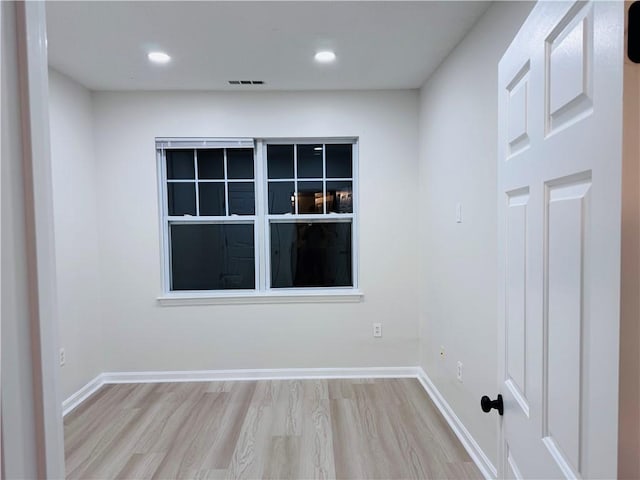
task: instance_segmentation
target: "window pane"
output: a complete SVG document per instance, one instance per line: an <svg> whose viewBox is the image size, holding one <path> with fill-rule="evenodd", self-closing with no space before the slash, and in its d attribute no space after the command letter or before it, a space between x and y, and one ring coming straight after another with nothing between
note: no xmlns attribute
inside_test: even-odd
<svg viewBox="0 0 640 480"><path fill-rule="evenodd" d="M294 154L293 145L267 145L267 158L268 178L273 179L283 179L294 178Z"/></svg>
<svg viewBox="0 0 640 480"><path fill-rule="evenodd" d="M243 149L227 149L227 178L232 179L254 179L254 162L253 149L245 148Z"/></svg>
<svg viewBox="0 0 640 480"><path fill-rule="evenodd" d="M323 178L323 156L322 145L298 145L297 148L297 178Z"/></svg>
<svg viewBox="0 0 640 480"><path fill-rule="evenodd" d="M323 190L323 182L315 181L300 181L298 184L298 213L303 214L323 213L323 203L324 199Z"/></svg>
<svg viewBox="0 0 640 480"><path fill-rule="evenodd" d="M353 213L352 190L352 181L327 181L327 212L344 213Z"/></svg>
<svg viewBox="0 0 640 480"><path fill-rule="evenodd" d="M195 179L194 158L194 150L166 150L167 174L167 179Z"/></svg>
<svg viewBox="0 0 640 480"><path fill-rule="evenodd" d="M168 209L168 214L171 216L196 215L195 187L195 183L175 183L169 182L167 185Z"/></svg>
<svg viewBox="0 0 640 480"><path fill-rule="evenodd" d="M233 289L255 289L254 230L253 225L207 224L177 225L170 225L172 290L210 290Z"/></svg>
<svg viewBox="0 0 640 480"><path fill-rule="evenodd" d="M332 178L352 178L352 144L335 144L333 145L326 145L326 159L327 177Z"/></svg>
<svg viewBox="0 0 640 480"><path fill-rule="evenodd" d="M203 179L224 179L224 149L202 149L197 151L198 161L198 178Z"/></svg>
<svg viewBox="0 0 640 480"><path fill-rule="evenodd" d="M226 215L225 196L225 190L224 183L212 182L203 183L201 181L199 184L200 216L222 216Z"/></svg>
<svg viewBox="0 0 640 480"><path fill-rule="evenodd" d="M268 189L268 202L269 200L268 210L269 214L274 214L295 213L294 198L294 182L269 182Z"/></svg>
<svg viewBox="0 0 640 480"><path fill-rule="evenodd" d="M255 215L255 205L254 182L229 182L228 186L229 196L229 214L246 215Z"/></svg>
<svg viewBox="0 0 640 480"><path fill-rule="evenodd" d="M318 222L312 223L274 223L270 224L271 252L271 286L275 288L298 287L321 287L352 286L352 256L351 223L330 223Z"/></svg>

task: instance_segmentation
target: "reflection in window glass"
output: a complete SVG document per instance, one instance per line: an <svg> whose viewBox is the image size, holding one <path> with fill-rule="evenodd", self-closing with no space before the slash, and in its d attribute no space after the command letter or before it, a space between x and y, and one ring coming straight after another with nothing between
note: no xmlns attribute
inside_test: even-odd
<svg viewBox="0 0 640 480"><path fill-rule="evenodd" d="M224 149L201 149L197 151L198 165L198 179L224 179Z"/></svg>
<svg viewBox="0 0 640 480"><path fill-rule="evenodd" d="M228 184L229 200L229 215L255 215L255 205L254 182L231 182Z"/></svg>
<svg viewBox="0 0 640 480"><path fill-rule="evenodd" d="M223 182L199 182L200 216L222 216L226 215L225 192L225 187Z"/></svg>
<svg viewBox="0 0 640 480"><path fill-rule="evenodd" d="M326 185L327 191L327 212L340 213L353 213L352 190L352 181L327 181Z"/></svg>
<svg viewBox="0 0 640 480"><path fill-rule="evenodd" d="M290 179L294 178L294 154L293 145L267 145L267 161L268 179Z"/></svg>
<svg viewBox="0 0 640 480"><path fill-rule="evenodd" d="M324 200L323 189L323 182L319 181L298 181L298 188L297 198L298 202L298 214L319 214L323 213L323 204Z"/></svg>
<svg viewBox="0 0 640 480"><path fill-rule="evenodd" d="M276 214L295 213L295 202L294 192L295 194L294 182L269 182L268 187L268 210L269 214Z"/></svg>
<svg viewBox="0 0 640 480"><path fill-rule="evenodd" d="M352 178L352 144L328 144L325 146L326 150L326 176L329 178Z"/></svg>
<svg viewBox="0 0 640 480"><path fill-rule="evenodd" d="M227 149L227 178L232 179L254 179L254 162L253 149L247 148Z"/></svg>
<svg viewBox="0 0 640 480"><path fill-rule="evenodd" d="M323 146L321 145L297 145L297 178L323 178Z"/></svg>
<svg viewBox="0 0 640 480"><path fill-rule="evenodd" d="M253 225L241 224L172 224L170 227L172 290L210 290L233 289L255 289L255 264L254 231Z"/></svg>
<svg viewBox="0 0 640 480"><path fill-rule="evenodd" d="M196 215L195 188L195 183L191 182L183 183L170 183L167 184L168 215L171 216Z"/></svg>
<svg viewBox="0 0 640 480"><path fill-rule="evenodd" d="M189 150L166 150L167 174L167 179L195 179L194 156L194 151L189 149Z"/></svg>
<svg viewBox="0 0 640 480"><path fill-rule="evenodd" d="M352 286L352 256L351 223L308 222L303 223L270 223L271 287L276 288L299 287L327 287Z"/></svg>

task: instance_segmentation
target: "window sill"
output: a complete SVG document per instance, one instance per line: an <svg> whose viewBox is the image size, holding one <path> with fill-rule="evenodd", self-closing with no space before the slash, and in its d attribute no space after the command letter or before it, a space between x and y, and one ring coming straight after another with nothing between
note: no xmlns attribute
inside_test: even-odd
<svg viewBox="0 0 640 480"><path fill-rule="evenodd" d="M158 304L162 306L220 305L239 304L282 304L305 303L353 303L362 302L365 293L356 289L342 290L288 290L273 292L236 292L220 294L204 293L171 293L163 295L157 298Z"/></svg>

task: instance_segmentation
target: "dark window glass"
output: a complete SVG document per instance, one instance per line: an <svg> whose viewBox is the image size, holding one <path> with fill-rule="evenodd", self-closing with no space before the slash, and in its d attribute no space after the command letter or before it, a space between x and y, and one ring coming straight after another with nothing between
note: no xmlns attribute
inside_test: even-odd
<svg viewBox="0 0 640 480"><path fill-rule="evenodd" d="M326 176L329 178L352 178L352 144L337 144L329 145L329 144L325 146L326 152Z"/></svg>
<svg viewBox="0 0 640 480"><path fill-rule="evenodd" d="M271 252L271 287L276 288L299 287L323 287L352 286L352 256L351 223L332 223L318 222L306 223L274 223L270 224Z"/></svg>
<svg viewBox="0 0 640 480"><path fill-rule="evenodd" d="M353 213L352 188L352 181L327 181L326 185L327 191L327 212L344 213Z"/></svg>
<svg viewBox="0 0 640 480"><path fill-rule="evenodd" d="M323 156L322 145L297 145L297 174L298 178L323 178Z"/></svg>
<svg viewBox="0 0 640 480"><path fill-rule="evenodd" d="M273 179L286 179L294 177L294 154L293 145L267 145L267 160L268 178Z"/></svg>
<svg viewBox="0 0 640 480"><path fill-rule="evenodd" d="M269 182L268 187L268 210L269 214L295 213L294 200L294 182Z"/></svg>
<svg viewBox="0 0 640 480"><path fill-rule="evenodd" d="M198 178L203 179L224 179L224 149L202 149L197 151L198 163Z"/></svg>
<svg viewBox="0 0 640 480"><path fill-rule="evenodd" d="M167 185L168 209L169 216L182 216L186 214L191 215L196 215L195 187L195 183L175 183L169 182Z"/></svg>
<svg viewBox="0 0 640 480"><path fill-rule="evenodd" d="M255 211L255 205L254 182L228 182L229 202L229 214L246 215L254 215Z"/></svg>
<svg viewBox="0 0 640 480"><path fill-rule="evenodd" d="M232 179L254 179L254 162L253 149L247 148L241 149L227 149L227 178Z"/></svg>
<svg viewBox="0 0 640 480"><path fill-rule="evenodd" d="M200 182L199 184L200 216L222 216L226 215L225 198L225 188L224 183L210 182Z"/></svg>
<svg viewBox="0 0 640 480"><path fill-rule="evenodd" d="M308 214L323 213L323 203L324 199L323 190L323 182L319 181L298 181L298 193L297 197L298 201L298 214Z"/></svg>
<svg viewBox="0 0 640 480"><path fill-rule="evenodd" d="M203 224L177 225L170 225L172 290L204 290L255 289L255 266L254 233L253 225Z"/></svg>
<svg viewBox="0 0 640 480"><path fill-rule="evenodd" d="M195 179L194 158L194 150L166 150L167 174L167 179Z"/></svg>

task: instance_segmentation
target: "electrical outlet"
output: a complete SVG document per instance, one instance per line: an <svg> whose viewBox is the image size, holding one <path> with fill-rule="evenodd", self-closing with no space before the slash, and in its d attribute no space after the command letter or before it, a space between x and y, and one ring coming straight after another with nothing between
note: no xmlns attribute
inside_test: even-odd
<svg viewBox="0 0 640 480"><path fill-rule="evenodd" d="M66 362L66 355L65 350L64 348L60 348L59 353L59 362L60 366L64 366Z"/></svg>
<svg viewBox="0 0 640 480"><path fill-rule="evenodd" d="M463 366L462 362L458 361L457 364L457 379L459 382L463 382Z"/></svg>
<svg viewBox="0 0 640 480"><path fill-rule="evenodd" d="M440 347L440 358L443 359L445 358L445 348L442 344Z"/></svg>
<svg viewBox="0 0 640 480"><path fill-rule="evenodd" d="M382 337L382 324L380 323L373 323L373 336L376 337Z"/></svg>

